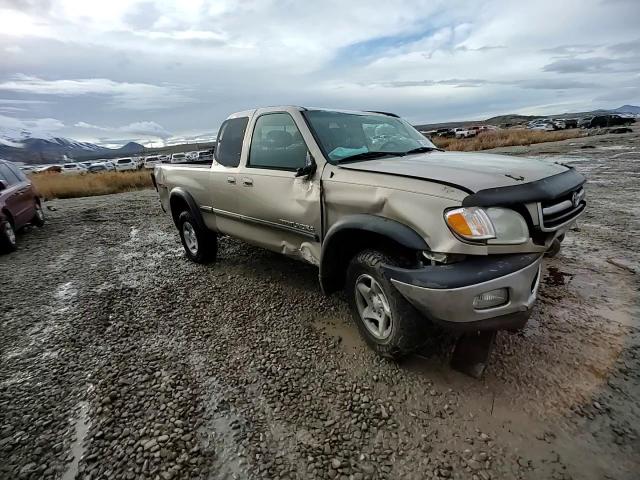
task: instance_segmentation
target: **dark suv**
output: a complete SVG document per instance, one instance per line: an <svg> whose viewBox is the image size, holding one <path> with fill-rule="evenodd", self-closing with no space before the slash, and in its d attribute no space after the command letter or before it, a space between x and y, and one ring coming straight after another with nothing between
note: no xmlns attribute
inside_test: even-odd
<svg viewBox="0 0 640 480"><path fill-rule="evenodd" d="M40 198L31 182L20 169L11 163L0 159L0 252L6 252L15 250L16 244L16 237L15 232L29 223L40 227L44 225L45 219Z"/></svg>

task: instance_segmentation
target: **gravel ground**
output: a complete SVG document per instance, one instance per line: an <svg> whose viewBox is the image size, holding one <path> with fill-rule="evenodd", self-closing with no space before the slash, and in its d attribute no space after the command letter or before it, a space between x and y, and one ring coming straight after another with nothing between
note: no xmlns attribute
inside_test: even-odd
<svg viewBox="0 0 640 480"><path fill-rule="evenodd" d="M500 333L486 376L479 382L449 369L446 359L451 342L445 338L438 352L430 356L417 355L400 365L378 358L364 346L341 298L321 296L314 268L224 237L217 264L209 267L187 262L170 219L162 213L154 191L49 202L48 225L19 235L20 251L0 258L0 356L0 478L230 479L237 478L421 479L425 478L516 479L632 479L640 470L640 384L639 380L640 308L638 302L640 137L638 133L595 137L501 151L519 154L555 156L571 162L589 177L589 210L577 229L568 235L561 255L548 261L538 304L527 328L518 334Z"/></svg>

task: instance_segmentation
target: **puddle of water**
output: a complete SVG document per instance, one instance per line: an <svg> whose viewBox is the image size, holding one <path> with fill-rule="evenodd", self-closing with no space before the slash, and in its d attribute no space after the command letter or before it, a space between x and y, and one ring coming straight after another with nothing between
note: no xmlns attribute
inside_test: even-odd
<svg viewBox="0 0 640 480"><path fill-rule="evenodd" d="M343 350L349 353L352 353L363 349L364 342L357 328L349 317L323 317L316 318L313 322L315 328L324 332L331 337L336 338Z"/></svg>
<svg viewBox="0 0 640 480"><path fill-rule="evenodd" d="M54 294L55 298L59 301L67 301L73 299L77 294L77 289L74 287L73 282L68 282L59 285L56 290Z"/></svg>
<svg viewBox="0 0 640 480"><path fill-rule="evenodd" d="M222 386L211 379L207 382L207 389L209 396L207 403L207 410L213 413L208 421L205 428L200 430L202 436L205 449L210 449L210 444L214 446L216 460L214 466L217 478L241 479L247 477L245 457L246 453L240 443L239 438L240 431L243 427L243 422L240 416L233 411L225 401ZM203 359L193 355L190 360L196 365L202 366Z"/></svg>
<svg viewBox="0 0 640 480"><path fill-rule="evenodd" d="M11 385L25 383L31 380L33 377L32 375L24 372L19 372L0 383L0 387L6 387Z"/></svg>
<svg viewBox="0 0 640 480"><path fill-rule="evenodd" d="M549 266L547 269L547 273L544 279L544 284L551 286L559 286L567 284L574 276L574 274L561 271L557 268L553 266Z"/></svg>
<svg viewBox="0 0 640 480"><path fill-rule="evenodd" d="M599 146L598 148L602 150L628 150L633 148L633 147L625 145L614 145L610 146Z"/></svg>
<svg viewBox="0 0 640 480"><path fill-rule="evenodd" d="M67 469L63 475L61 480L75 480L78 470L78 464L80 459L84 454L84 440L89 430L88 411L88 403L83 401L79 403L79 414L75 424L75 439L71 446L71 451L73 458L72 462L68 465Z"/></svg>
<svg viewBox="0 0 640 480"><path fill-rule="evenodd" d="M589 161L589 158L582 156L577 156L579 155L573 156L574 155L569 156L565 155L553 155L549 156L545 155L541 155L535 158L541 158L545 160L550 161L562 163L583 162ZM576 151L576 153L584 153L583 149L582 151Z"/></svg>

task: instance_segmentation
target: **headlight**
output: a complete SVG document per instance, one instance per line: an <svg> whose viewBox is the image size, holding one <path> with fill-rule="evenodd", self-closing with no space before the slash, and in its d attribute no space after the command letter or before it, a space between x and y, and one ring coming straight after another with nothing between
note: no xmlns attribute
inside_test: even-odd
<svg viewBox="0 0 640 480"><path fill-rule="evenodd" d="M472 240L486 240L495 238L496 234L494 227L487 213L484 209L477 207L469 207L450 210L445 213L445 219L450 229L455 233L465 239Z"/></svg>
<svg viewBox="0 0 640 480"><path fill-rule="evenodd" d="M449 210L445 212L446 223L453 232L464 239L475 241L484 241L488 244L520 244L526 242L529 237L529 232L526 222L522 216L514 210L494 207L486 209L478 207L467 207Z"/></svg>
<svg viewBox="0 0 640 480"><path fill-rule="evenodd" d="M517 212L513 210L504 208L488 208L486 211L496 231L496 237L486 242L489 244L521 244L526 242L529 237L529 232L527 224L524 218Z"/></svg>

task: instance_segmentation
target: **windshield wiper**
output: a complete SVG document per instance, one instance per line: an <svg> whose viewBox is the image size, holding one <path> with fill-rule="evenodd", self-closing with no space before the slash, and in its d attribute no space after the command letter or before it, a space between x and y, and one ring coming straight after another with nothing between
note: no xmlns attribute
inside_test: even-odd
<svg viewBox="0 0 640 480"><path fill-rule="evenodd" d="M436 147L432 147L420 146L422 147L415 148L408 151L404 152L405 155L417 153L421 153L428 152L436 150L439 151L444 151L441 149Z"/></svg>
<svg viewBox="0 0 640 480"><path fill-rule="evenodd" d="M388 156L403 156L405 152L394 152L372 151L364 152L349 156L336 160L336 164L347 163L353 161L380 158Z"/></svg>

